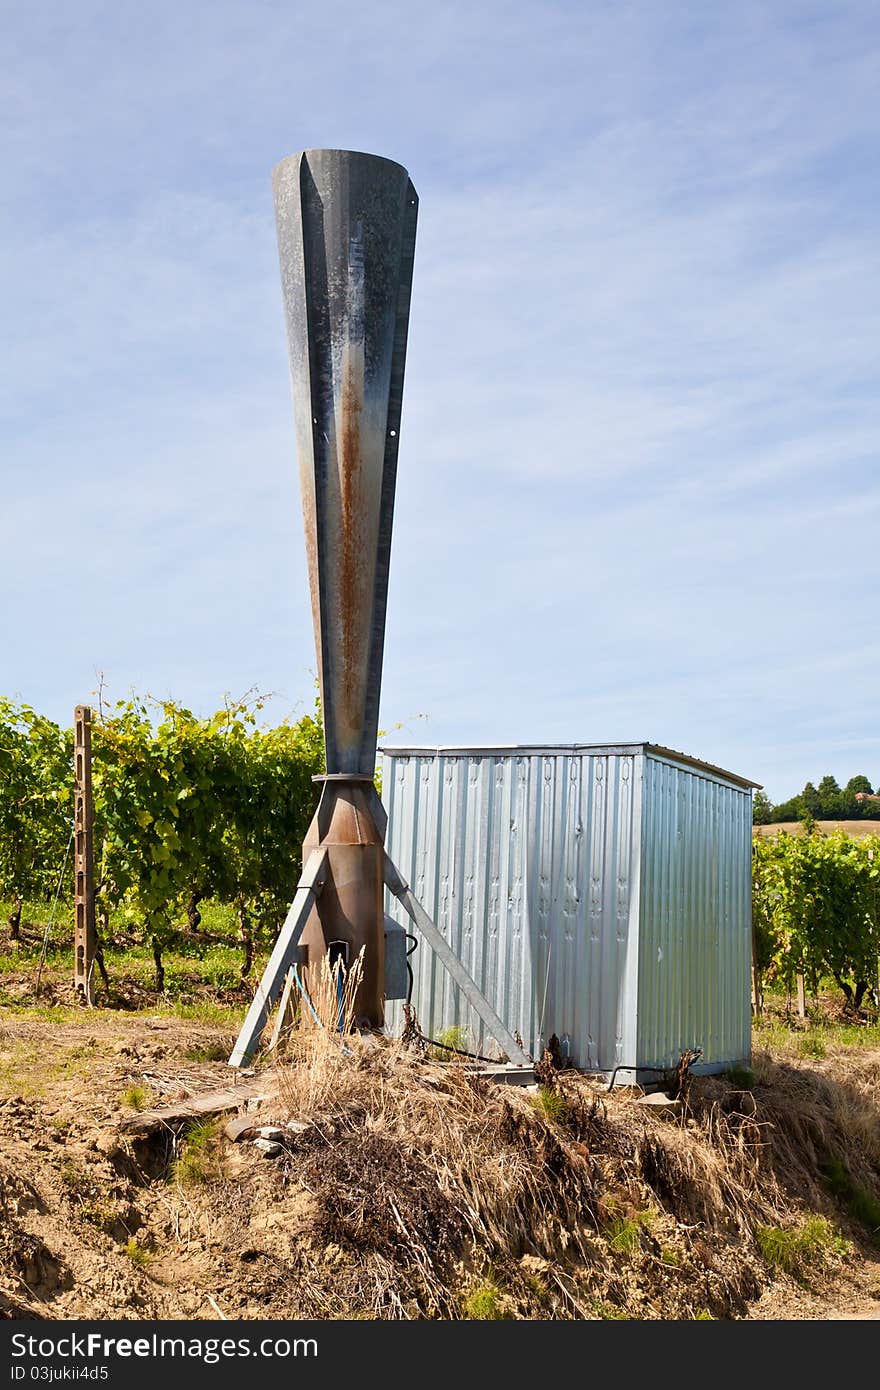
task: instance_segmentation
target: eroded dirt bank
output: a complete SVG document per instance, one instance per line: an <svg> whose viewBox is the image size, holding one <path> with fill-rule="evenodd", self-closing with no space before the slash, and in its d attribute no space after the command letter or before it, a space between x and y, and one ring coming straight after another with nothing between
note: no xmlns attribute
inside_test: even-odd
<svg viewBox="0 0 880 1390"><path fill-rule="evenodd" d="M333 1038L307 1036L280 1080L237 1107L252 1129L237 1142L225 1136L223 1119L161 1126L140 1137L125 1127L140 1108L231 1085L234 1075L224 1063L232 1038L223 1028L166 1017L103 1013L34 1017L11 1008L0 1011L0 1314L8 1317L140 1319L336 1317L789 1318L876 1317L880 1309L880 1271L864 1217L880 1194L880 1053L785 1067L759 1057L748 1090L721 1079L693 1079L685 1107L661 1115L636 1104L636 1095L563 1072L538 1094L503 1088L399 1049L356 1045L344 1055ZM256 1146L260 1128L279 1132Z"/></svg>

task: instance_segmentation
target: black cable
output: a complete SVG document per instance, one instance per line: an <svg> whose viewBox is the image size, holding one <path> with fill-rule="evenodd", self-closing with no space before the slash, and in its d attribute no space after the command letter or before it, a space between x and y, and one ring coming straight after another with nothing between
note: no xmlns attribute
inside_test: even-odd
<svg viewBox="0 0 880 1390"><path fill-rule="evenodd" d="M669 1067L637 1066L633 1067L624 1064L620 1064L613 1069L607 1090L611 1092L618 1071L622 1069L637 1071L643 1071L655 1073L661 1073L673 1070Z"/></svg>
<svg viewBox="0 0 880 1390"><path fill-rule="evenodd" d="M406 964L408 975L408 987L406 1001L407 1006L411 1006L411 999L414 986L414 976L412 968L409 961L409 958L419 945L418 939L410 933L405 933L405 937L407 941L412 942L412 944L406 952Z"/></svg>
<svg viewBox="0 0 880 1390"><path fill-rule="evenodd" d="M467 1058L486 1062L495 1065L502 1065L497 1058L489 1058L480 1054L472 1053L440 1042L430 1038L425 1038L425 1042L442 1049Z"/></svg>
<svg viewBox="0 0 880 1390"><path fill-rule="evenodd" d="M618 1071L622 1069L655 1073L666 1073L671 1075L675 1072L676 1068L675 1064L663 1067L637 1065L633 1067L626 1064L619 1064L612 1070L611 1077L607 1090L611 1092ZM694 1055L692 1059L694 1061L698 1060L703 1054L703 1048L693 1049Z"/></svg>

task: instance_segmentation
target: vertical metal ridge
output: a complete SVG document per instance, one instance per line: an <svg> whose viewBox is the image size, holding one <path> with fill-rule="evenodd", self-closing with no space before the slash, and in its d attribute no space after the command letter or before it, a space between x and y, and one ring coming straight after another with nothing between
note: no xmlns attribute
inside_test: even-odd
<svg viewBox="0 0 880 1390"><path fill-rule="evenodd" d="M361 765L375 758L383 658L397 469L401 427L402 405L414 265L418 203L418 196L408 176L402 199L400 250L397 271L398 290L388 391L384 461L377 541L376 574L374 585L367 678L367 703L364 738L361 747Z"/></svg>

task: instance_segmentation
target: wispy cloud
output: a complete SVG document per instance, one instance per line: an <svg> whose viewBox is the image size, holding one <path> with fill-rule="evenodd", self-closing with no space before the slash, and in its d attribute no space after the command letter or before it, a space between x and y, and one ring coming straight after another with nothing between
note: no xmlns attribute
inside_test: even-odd
<svg viewBox="0 0 880 1390"><path fill-rule="evenodd" d="M5 120L0 399L7 610L0 685L64 717L102 667L120 695L132 683L203 706L256 680L290 705L311 699L312 651L268 171L279 157L311 144L384 152L408 164L421 201L392 567L382 723L427 711L417 737L442 742L650 737L755 775L779 799L826 771L880 777L875 715L880 666L876 644L880 254L877 247L880 19L871 3L603 3L374 4L364 11L343 0L309 8L270 1L108 6L89 0L74 11L21 8L3 33Z"/></svg>

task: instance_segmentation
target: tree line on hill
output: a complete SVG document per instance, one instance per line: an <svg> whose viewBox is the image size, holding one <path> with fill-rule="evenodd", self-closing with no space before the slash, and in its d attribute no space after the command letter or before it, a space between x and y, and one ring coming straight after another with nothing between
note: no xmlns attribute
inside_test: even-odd
<svg viewBox="0 0 880 1390"><path fill-rule="evenodd" d="M753 823L758 824L770 824L808 820L880 820L880 800L859 800L857 793L873 794L874 790L869 779L863 775L853 776L842 789L833 775L825 775L817 786L808 781L800 793L784 802L774 805L763 791L756 792L753 803Z"/></svg>

